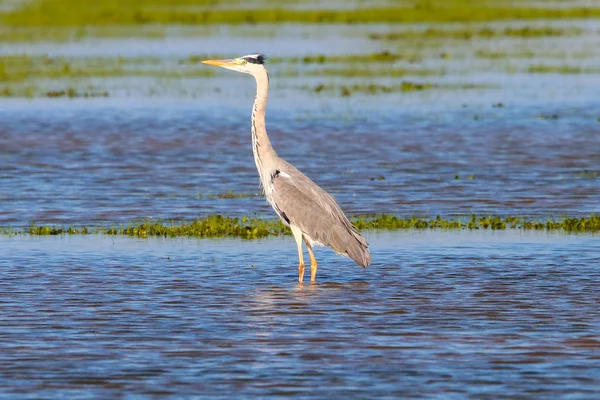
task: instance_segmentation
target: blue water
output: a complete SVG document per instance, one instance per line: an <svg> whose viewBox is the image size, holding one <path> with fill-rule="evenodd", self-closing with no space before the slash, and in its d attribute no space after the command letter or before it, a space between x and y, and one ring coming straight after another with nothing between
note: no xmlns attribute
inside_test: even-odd
<svg viewBox="0 0 600 400"><path fill-rule="evenodd" d="M588 215L600 212L600 81L595 73L529 74L530 65L563 65L598 69L597 25L591 21L538 21L542 25L586 28L584 35L533 39L505 38L491 40L373 41L368 34L427 27L396 25L311 26L170 27L164 40L88 38L76 43L3 43L1 54L46 54L50 57L159 57L162 62L141 68L170 68L170 79L160 75L29 80L21 83L45 90L101 88L110 97L97 99L0 99L0 229L31 224L108 226L146 218L189 221L212 214L274 216L261 196L250 147L249 116L255 88L250 77L217 70L214 77L181 78L175 73L190 56L217 54L228 57L259 50L274 58L324 54L414 54L414 60L363 66L384 72L370 77L331 76L318 71L349 66L272 63L267 124L275 150L335 196L348 214L386 213L404 216L507 215L539 218ZM138 239L95 235L50 237L0 236L0 398L133 398L137 397L278 398L600 398L600 243L598 236L514 231L486 232L366 232L374 262L367 270L320 248L318 283L298 285L295 243L288 237L255 241L175 239ZM431 90L372 95L355 91L348 97L340 95L339 85L367 84L396 85L404 81L440 84ZM438 75L389 77L384 70L432 68ZM487 59L476 55L482 50L508 53L507 58ZM315 93L319 84L336 86L332 92Z"/></svg>
<svg viewBox="0 0 600 400"><path fill-rule="evenodd" d="M409 232L367 233L375 263L365 270L325 249L316 251L321 262L317 284L297 284L294 239L275 238L258 241L169 239L136 239L121 237L89 236L39 238L25 237L0 237L0 321L0 398L105 398L145 396L189 397L198 394L213 398L250 397L273 398L374 397L515 398L548 397L593 398L600 396L600 291L600 242L595 236L505 232Z"/></svg>
<svg viewBox="0 0 600 400"><path fill-rule="evenodd" d="M473 120L471 109L449 108L436 117L413 111L381 111L377 116L359 115L346 120L318 117L301 120L276 104L267 121L273 144L277 151L336 197L347 213L385 213L422 216L484 214L542 216L588 215L600 210L600 126L585 109L572 110L556 120L542 119L537 109L489 108L480 120ZM248 107L251 102L251 94L240 108L201 103L205 109L190 102L171 107L163 103L136 107L119 104L112 106L90 104L72 108L68 102L49 109L35 102L19 109L0 110L0 201L0 226L22 226L31 222L87 225L91 224L128 222L143 218L191 220L211 214L274 216L261 196L250 146ZM217 197L230 192L244 196L234 199Z"/></svg>
<svg viewBox="0 0 600 400"><path fill-rule="evenodd" d="M600 212L600 80L593 71L600 67L600 55L596 49L598 24L590 20L563 21L530 21L525 24L580 29L582 34L552 38L442 39L385 41L369 39L369 34L421 30L431 27L420 24L304 25L169 27L164 40L144 38L85 38L81 41L52 43L8 43L0 50L2 54L46 54L49 58L67 56L78 65L84 57L101 56L113 63L117 57L152 57L147 66L140 59L128 76L94 76L78 79L38 79L22 84L54 91L73 87L84 93L95 87L110 94L102 99L37 99L9 98L0 100L0 226L23 226L31 222L85 225L124 223L143 218L190 220L210 214L274 216L261 197L251 152L249 116L255 88L251 76L189 63L189 59L212 55L226 57L246 54L250 48L287 61L267 63L271 79L267 124L275 150L335 196L348 213L385 213L431 217L476 214L555 217L587 215ZM327 63L307 64L290 59L308 55L371 54L385 52L407 56L395 62ZM340 86L379 84L396 87L404 81L433 83L435 88L413 92L398 91L376 95L354 90L350 96L340 96ZM591 73L529 73L531 65L587 67ZM176 74L197 68L216 73L213 77L183 77ZM342 68L376 73L354 76L325 73ZM513 21L489 25L500 31L508 26L522 27L525 22ZM483 50L507 54L495 60L477 55ZM316 94L314 88L323 83L337 89ZM436 71L425 76L409 72L421 69ZM218 196L231 192L243 196L231 199ZM440 29L458 29L454 24L439 24ZM393 76L386 72L410 71L404 76ZM478 30L489 24L473 23L468 26Z"/></svg>

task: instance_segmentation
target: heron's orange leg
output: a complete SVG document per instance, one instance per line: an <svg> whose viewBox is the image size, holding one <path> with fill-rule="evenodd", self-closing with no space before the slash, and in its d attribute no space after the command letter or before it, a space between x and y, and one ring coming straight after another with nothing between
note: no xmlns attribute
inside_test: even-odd
<svg viewBox="0 0 600 400"><path fill-rule="evenodd" d="M302 245L302 233L300 229L294 225L290 225L292 232L297 244L298 252L299 263L298 270L298 277L299 275L298 281L303 282L305 267L303 258Z"/></svg>
<svg viewBox="0 0 600 400"><path fill-rule="evenodd" d="M311 264L311 282L317 281L316 280L316 276L318 264L309 241L305 238L304 237L304 241L307 247L309 253Z"/></svg>

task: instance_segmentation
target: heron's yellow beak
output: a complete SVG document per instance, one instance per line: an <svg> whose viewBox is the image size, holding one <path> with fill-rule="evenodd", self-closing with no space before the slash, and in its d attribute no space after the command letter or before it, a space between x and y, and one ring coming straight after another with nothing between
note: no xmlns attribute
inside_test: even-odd
<svg viewBox="0 0 600 400"><path fill-rule="evenodd" d="M204 64L215 66L221 66L230 65L232 64L232 60L205 60L201 62Z"/></svg>

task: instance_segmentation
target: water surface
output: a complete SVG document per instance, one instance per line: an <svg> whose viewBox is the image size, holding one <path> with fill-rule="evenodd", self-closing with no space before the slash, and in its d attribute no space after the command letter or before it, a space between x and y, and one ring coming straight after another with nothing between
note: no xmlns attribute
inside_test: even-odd
<svg viewBox="0 0 600 400"><path fill-rule="evenodd" d="M559 119L543 119L534 105L526 109L507 107L475 111L482 119L473 120L473 109L449 106L433 114L391 107L374 115L356 109L346 120L318 111L313 115L278 108L276 93L268 124L275 150L335 196L348 213L387 213L422 216L480 214L546 216L585 215L600 211L600 125L583 109L546 109L546 113L561 112ZM211 214L272 216L269 207L261 197L250 144L248 107L228 106L226 97L196 105L190 102L90 107L72 107L70 102L48 108L34 101L25 108L0 110L0 200L0 225L25 225L32 221L40 223L89 224L128 222L146 217L191 220ZM217 198L229 192L240 194L241 198ZM251 94L243 102L251 103ZM336 106L350 110L341 103Z"/></svg>
<svg viewBox="0 0 600 400"><path fill-rule="evenodd" d="M600 78L600 57L594 45L600 25L592 20L454 24L360 24L355 26L331 25L213 26L189 33L184 27L171 27L165 38L95 38L63 43L12 43L2 47L4 54L42 54L83 58L91 56L159 58L173 72L189 68L212 68L179 63L202 54L240 55L257 50L284 61L267 65L272 75L267 124L276 151L336 197L348 213L386 213L427 217L478 214L554 217L587 215L600 212ZM144 218L191 220L211 214L273 216L261 196L250 147L250 111L255 88L251 77L215 68L215 77L141 76L95 76L72 79L36 79L25 83L52 90L100 88L110 93L107 99L2 99L0 103L0 225L26 225L30 222L65 224L121 223ZM551 37L476 37L471 40L437 37L423 39L371 40L368 35L436 29L520 29L524 26L580 29L580 34ZM328 62L307 65L301 61L304 56L382 53L414 55L394 62ZM343 87L377 85L393 87L404 82L436 84L432 89L373 94L353 88L343 96ZM436 71L432 76L408 72L406 76L391 76L391 72L407 69ZM590 73L560 73L560 66L590 68ZM531 66L558 67L555 73L530 73ZM506 54L499 57L481 57L480 52ZM333 69L350 71L339 75L326 72ZM319 84L334 88L317 93ZM232 191L236 198L218 198ZM285 61L290 57L301 57L296 62Z"/></svg>
<svg viewBox="0 0 600 400"><path fill-rule="evenodd" d="M516 398L546 396L593 398L600 394L599 291L600 242L594 236L506 232L409 232L368 234L375 263L365 270L325 249L317 252L321 265L317 284L297 285L293 238L275 238L258 241L165 239L142 240L120 237L89 236L41 238L29 237L0 237L0 267L4 273L0 284L0 385L3 398L89 398L143 395L180 396L203 395L225 399L231 396L319 398L337 396L392 398L422 396L446 396L484 398Z"/></svg>

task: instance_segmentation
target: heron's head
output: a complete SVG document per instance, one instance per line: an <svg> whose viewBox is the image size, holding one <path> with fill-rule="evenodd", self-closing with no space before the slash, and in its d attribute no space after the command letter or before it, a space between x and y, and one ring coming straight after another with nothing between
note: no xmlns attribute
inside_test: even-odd
<svg viewBox="0 0 600 400"><path fill-rule="evenodd" d="M211 60L206 60L201 62L208 65L217 66L236 71L253 75L257 72L265 69L264 65L265 57L261 54L252 54L233 59Z"/></svg>

